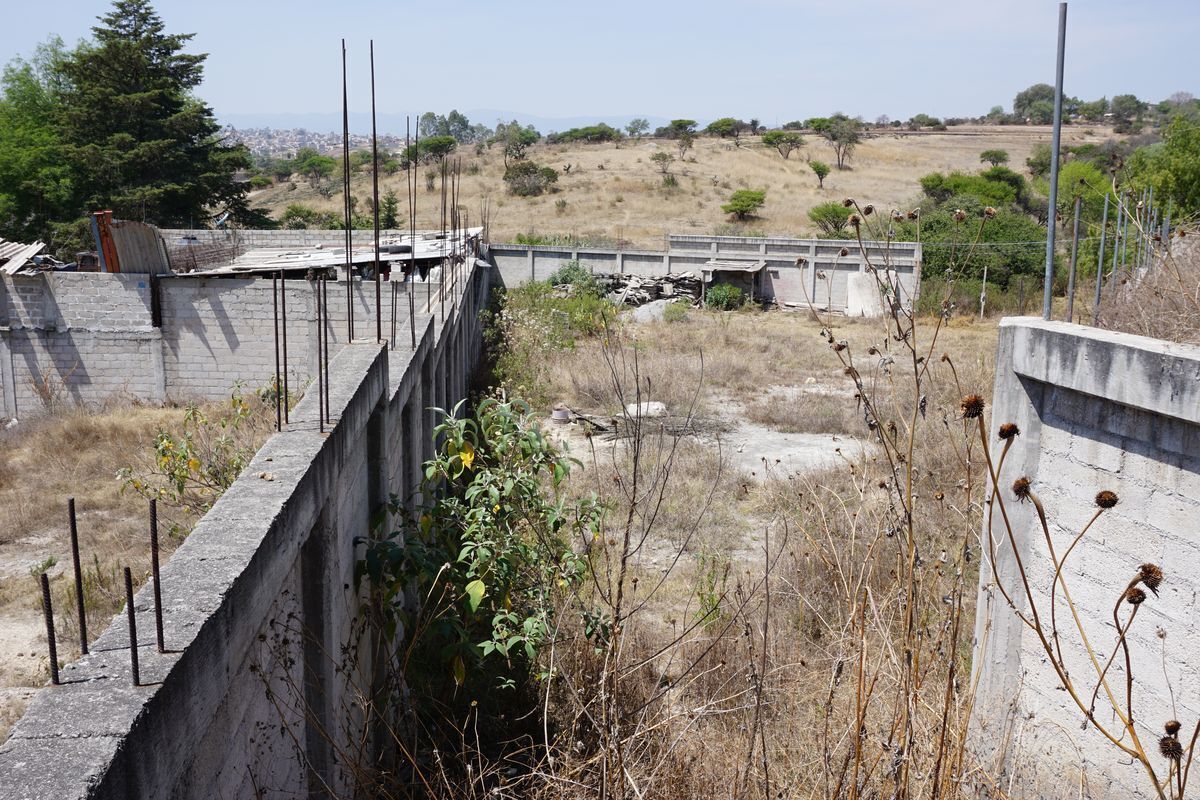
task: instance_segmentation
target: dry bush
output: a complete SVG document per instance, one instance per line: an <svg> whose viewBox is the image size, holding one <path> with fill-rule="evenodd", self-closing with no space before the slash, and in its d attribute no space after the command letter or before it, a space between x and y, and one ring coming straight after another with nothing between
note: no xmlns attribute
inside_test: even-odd
<svg viewBox="0 0 1200 800"><path fill-rule="evenodd" d="M1104 294L1100 311L1099 324L1105 328L1183 343L1200 345L1200 241L1190 233L1196 230L1195 223L1188 222L1177 227L1166 246L1161 242L1154 243L1155 250L1150 267L1143 275L1124 280Z"/></svg>

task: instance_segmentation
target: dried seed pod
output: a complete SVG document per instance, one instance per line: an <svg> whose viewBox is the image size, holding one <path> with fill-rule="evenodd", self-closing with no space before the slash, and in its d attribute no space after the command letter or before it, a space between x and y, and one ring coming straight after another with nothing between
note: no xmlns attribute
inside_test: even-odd
<svg viewBox="0 0 1200 800"><path fill-rule="evenodd" d="M839 252L839 257L844 257L849 255L849 249L843 246Z"/></svg>
<svg viewBox="0 0 1200 800"><path fill-rule="evenodd" d="M910 210L907 214L908 220L915 220L919 218L920 213L920 209Z"/></svg>
<svg viewBox="0 0 1200 800"><path fill-rule="evenodd" d="M854 200L850 198L845 198L842 203L844 207L849 208L854 206Z"/></svg>
<svg viewBox="0 0 1200 800"><path fill-rule="evenodd" d="M1131 605L1136 606L1141 604L1146 600L1146 596L1145 592L1135 586L1136 587L1130 587L1125 593L1124 599Z"/></svg>
<svg viewBox="0 0 1200 800"><path fill-rule="evenodd" d="M1164 727L1167 734L1174 737L1181 729L1181 723L1177 720L1171 720L1166 722Z"/></svg>
<svg viewBox="0 0 1200 800"><path fill-rule="evenodd" d="M1181 743L1173 737L1165 736L1160 739L1159 745L1161 754L1169 760L1178 761L1182 758L1183 751Z"/></svg>
<svg viewBox="0 0 1200 800"><path fill-rule="evenodd" d="M1028 499L1031 494L1031 483L1028 477L1023 476L1014 481L1012 488L1013 493L1017 500L1022 502Z"/></svg>
<svg viewBox="0 0 1200 800"><path fill-rule="evenodd" d="M1005 423L1000 426L998 435L1000 439L1006 441L1020 435L1020 428L1014 423Z"/></svg>
<svg viewBox="0 0 1200 800"><path fill-rule="evenodd" d="M989 206L985 208L983 214L986 219L992 219L996 216L997 212L994 207Z"/></svg>
<svg viewBox="0 0 1200 800"><path fill-rule="evenodd" d="M964 419L974 419L982 416L985 405L984 399L979 394L973 394L963 398L960 406Z"/></svg>
<svg viewBox="0 0 1200 800"><path fill-rule="evenodd" d="M1157 595L1157 591L1163 580L1163 571L1158 565L1151 563L1146 563L1139 566L1139 578L1145 586Z"/></svg>
<svg viewBox="0 0 1200 800"><path fill-rule="evenodd" d="M852 227L857 228L861 225L861 220L858 214L851 214L849 218L848 217L848 222Z"/></svg>
<svg viewBox="0 0 1200 800"><path fill-rule="evenodd" d="M968 215L964 210L960 209L956 209L953 213L953 219L957 222L961 223L961 222L965 221Z"/></svg>
<svg viewBox="0 0 1200 800"><path fill-rule="evenodd" d="M1102 509L1111 509L1119 502L1119 498L1114 492L1107 490L1102 490L1095 496L1095 504Z"/></svg>
<svg viewBox="0 0 1200 800"><path fill-rule="evenodd" d="M875 209L872 204L867 204L862 210L864 217L869 216L874 213Z"/></svg>

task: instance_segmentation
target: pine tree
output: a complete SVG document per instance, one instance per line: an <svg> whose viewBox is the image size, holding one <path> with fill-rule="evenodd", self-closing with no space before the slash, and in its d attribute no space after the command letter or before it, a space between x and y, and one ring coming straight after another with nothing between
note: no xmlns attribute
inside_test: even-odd
<svg viewBox="0 0 1200 800"><path fill-rule="evenodd" d="M228 209L236 215L246 215L245 188L232 180L235 171L251 165L244 147L223 144L213 111L191 93L201 83L206 55L182 52L194 34L169 34L148 0L115 0L113 8L93 29L95 42L83 44L61 64L67 85L62 98L60 127L64 156L76 174L76 210L82 214L100 208L112 209L117 217L146 221L163 226L197 224L216 211Z"/></svg>

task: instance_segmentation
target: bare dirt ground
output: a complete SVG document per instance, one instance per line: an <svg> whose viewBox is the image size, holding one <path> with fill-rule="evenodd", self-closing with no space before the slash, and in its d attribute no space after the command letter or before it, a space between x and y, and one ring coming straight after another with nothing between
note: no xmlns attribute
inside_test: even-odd
<svg viewBox="0 0 1200 800"><path fill-rule="evenodd" d="M730 232L728 216L719 208L736 188L766 189L768 198L759 218L740 225L745 230L784 235L811 235L815 230L806 213L819 203L851 197L883 207L907 208L919 194L919 177L934 171L979 171L979 153L990 148L1007 150L1013 170L1025 171L1025 161L1037 144L1051 141L1048 126L960 126L944 132L872 132L855 151L846 171L834 169L821 189L807 162L811 159L834 164L833 152L824 140L809 134L805 147L785 159L752 136L738 149L724 140L701 137L693 150L670 166L679 187L664 189L660 171L649 157L660 150L679 156L671 141L645 139L614 144L540 144L529 149L529 159L566 173L560 175L555 192L532 198L515 197L505 192L503 155L497 146L476 156L473 146L462 146L456 155L463 167L460 201L472 224L479 223L482 200L490 197L492 241L512 241L517 233L563 234L607 241L623 241L633 247L662 248L665 234ZM279 216L291 202L341 214L340 180L328 199L302 181L254 192L251 202ZM426 191L422 166L417 201L417 227L438 228L441 214L440 192ZM1104 127L1070 126L1063 131L1064 145L1106 141L1113 133ZM408 220L404 172L382 178L380 192L394 191L400 200L400 219ZM352 194L364 210L371 193L369 174L357 174L352 180Z"/></svg>

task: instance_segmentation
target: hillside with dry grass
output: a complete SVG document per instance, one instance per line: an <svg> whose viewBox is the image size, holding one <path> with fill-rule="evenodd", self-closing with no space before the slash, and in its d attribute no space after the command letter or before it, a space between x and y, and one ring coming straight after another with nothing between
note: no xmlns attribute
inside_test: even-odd
<svg viewBox="0 0 1200 800"><path fill-rule="evenodd" d="M565 234L601 242L620 241L634 247L659 248L668 233L754 232L806 236L816 232L806 213L816 204L848 197L870 197L879 206L907 207L919 193L919 177L934 171L979 171L980 153L991 148L1007 150L1012 168L1021 170L1037 143L1050 143L1050 128L1042 126L960 126L944 132L874 132L857 147L847 170L833 170L821 189L806 160L833 161L833 152L821 137L805 135L805 146L785 159L752 136L738 149L725 140L701 137L687 155L669 166L678 187L664 188L663 176L650 157L659 151L679 155L669 140L628 140L615 144L539 144L529 149L528 159L561 172L554 192L526 199L505 192L503 155L498 145L477 156L470 146L461 146L456 155L462 164L460 203L477 225L483 200L490 197L492 241L511 241L518 233ZM251 194L251 203L278 218L289 204L298 203L323 211L341 213L340 181L327 198L303 181L285 183ZM746 188L767 190L766 203L758 218L733 226L721 208L733 191ZM440 191L426 189L427 166L418 168L417 227L435 228L441 225ZM1113 135L1108 128L1068 127L1063 134L1064 145L1104 142ZM400 220L408 220L404 172L380 178L380 192L394 191L400 199ZM352 194L364 210L371 195L370 174L360 173L352 178Z"/></svg>

